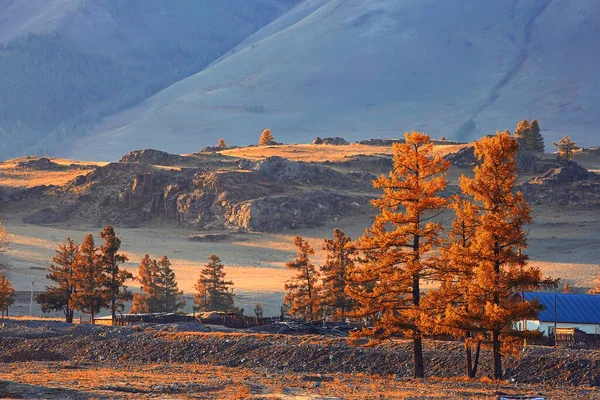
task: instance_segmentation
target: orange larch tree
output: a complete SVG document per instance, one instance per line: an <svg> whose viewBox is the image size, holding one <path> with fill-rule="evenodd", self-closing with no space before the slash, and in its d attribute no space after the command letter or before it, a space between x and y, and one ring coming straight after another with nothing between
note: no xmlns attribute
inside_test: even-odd
<svg viewBox="0 0 600 400"><path fill-rule="evenodd" d="M475 143L475 152L480 164L474 168L474 178L460 177L460 187L464 194L472 199L480 208L475 234L471 247L477 258L471 290L475 290L479 315L478 328L489 332L493 350L495 379L502 379L502 364L501 360L503 349L508 352L514 344L515 333L514 324L520 320L534 318L541 307L537 302L525 302L519 296L519 290L524 287L534 287L542 284L542 276L537 268L526 267L527 256L523 252L527 245L524 227L531 222L529 205L520 192L515 192L515 184L517 179L515 158L518 148L517 140L504 133L498 133L494 136L486 137Z"/></svg>
<svg viewBox="0 0 600 400"><path fill-rule="evenodd" d="M114 326L116 319L116 312L124 309L124 302L132 299L132 293L127 289L126 282L133 279L133 275L119 266L129 260L127 256L118 252L121 245L121 239L117 237L113 226L108 224L100 234L101 238L105 240L105 244L100 247L101 259L107 279L107 288L109 297L112 322Z"/></svg>
<svg viewBox="0 0 600 400"><path fill-rule="evenodd" d="M4 273L0 272L0 312L3 319L5 314L8 315L8 309L10 305L14 304L15 300L15 291L10 282Z"/></svg>
<svg viewBox="0 0 600 400"><path fill-rule="evenodd" d="M271 145L275 143L275 141L270 129L264 129L259 140L259 145L263 146L267 145Z"/></svg>
<svg viewBox="0 0 600 400"><path fill-rule="evenodd" d="M142 293L134 293L132 308L130 312L135 313L143 313L156 312L159 308L160 297L158 287L158 265L156 260L152 260L148 254L145 254L140 263L138 270L137 280L141 285Z"/></svg>
<svg viewBox="0 0 600 400"><path fill-rule="evenodd" d="M344 321L349 311L351 311L353 302L346 292L348 273L354 264L354 255L355 249L350 237L345 235L342 230L335 228L333 239L324 239L323 250L325 250L327 255L326 262L321 268L322 280L322 285L321 298L323 306L327 306L330 312L330 316L335 320Z"/></svg>
<svg viewBox="0 0 600 400"><path fill-rule="evenodd" d="M373 205L380 210L372 225L358 241L358 247L367 254L363 262L356 264L350 275L352 284L348 286L348 293L358 304L354 316L373 320L373 328L365 328L357 336L387 337L399 334L409 335L414 341L414 377L424 378L424 364L422 350L422 330L419 322L421 310L421 283L432 275L435 261L433 251L440 241L439 235L443 228L436 219L447 206L447 200L439 196L447 183L445 175L450 163L437 156L432 156L433 145L428 135L414 132L405 135L406 143L393 145L393 169L388 176L383 175L373 182L374 188L384 190L381 198L374 200Z"/></svg>
<svg viewBox="0 0 600 400"><path fill-rule="evenodd" d="M79 251L79 246L71 239L67 238L65 243L60 245L56 251L51 264L48 268L47 278L56 284L52 286L47 286L45 291L37 296L36 300L41 306L43 312L52 311L61 311L65 314L65 323L72 323L74 311L70 305L75 290L73 278L74 267Z"/></svg>
<svg viewBox="0 0 600 400"><path fill-rule="evenodd" d="M455 196L451 199L450 206L455 214L451 229L446 240L440 249L440 258L433 276L440 284L438 288L429 291L424 299L423 325L427 327L429 333L451 335L456 338L464 338L466 361L467 377L472 378L476 377L481 345L485 331L478 325L483 311L479 293L475 284L475 270L478 260L473 244L476 234L480 209L477 205L466 200L460 196ZM474 342L476 350L473 358L473 346Z"/></svg>
<svg viewBox="0 0 600 400"><path fill-rule="evenodd" d="M315 267L309 260L309 256L316 254L312 248L301 236L296 236L294 243L298 249L297 256L295 260L286 263L286 267L297 272L296 276L287 281L284 288L287 292L285 296L285 301L290 307L289 313L294 317L298 317L308 320L314 320L320 315L320 307L319 288L318 283L320 274Z"/></svg>
<svg viewBox="0 0 600 400"><path fill-rule="evenodd" d="M88 234L81 245L74 264L73 279L74 292L71 299L69 306L74 309L90 313L92 325L95 321L95 314L107 305L109 298L107 288L107 280L104 272L103 263L94 242L93 234Z"/></svg>

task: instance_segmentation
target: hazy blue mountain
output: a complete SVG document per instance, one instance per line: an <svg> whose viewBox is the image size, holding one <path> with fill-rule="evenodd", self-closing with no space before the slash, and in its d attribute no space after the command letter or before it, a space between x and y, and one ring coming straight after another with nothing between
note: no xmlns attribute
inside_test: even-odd
<svg viewBox="0 0 600 400"><path fill-rule="evenodd" d="M0 0L0 136L3 140L0 158L29 153L55 153L70 147L72 140L85 134L90 126L105 117L137 104L162 89L201 70L301 0Z"/></svg>
<svg viewBox="0 0 600 400"><path fill-rule="evenodd" d="M316 136L342 136L350 140L372 137L393 137L409 130L424 131L436 136L465 140L507 129L514 129L519 120L538 118L550 152L552 141L567 133L581 145L598 144L600 90L596 71L600 54L597 50L600 37L600 2L593 0L566 1L554 0L519 1L441 0L306 0L255 33L204 70L167 88L133 109L110 117L92 130L90 137L77 143L69 154L85 158L115 159L132 149L153 147L175 152L193 152L224 137L229 145L255 143L264 128L270 128L278 141L307 141Z"/></svg>

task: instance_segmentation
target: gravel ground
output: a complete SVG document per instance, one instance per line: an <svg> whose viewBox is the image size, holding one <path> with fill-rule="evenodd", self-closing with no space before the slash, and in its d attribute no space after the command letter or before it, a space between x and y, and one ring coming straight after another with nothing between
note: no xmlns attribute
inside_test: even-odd
<svg viewBox="0 0 600 400"><path fill-rule="evenodd" d="M406 379L412 376L412 349L410 341L397 340L370 347L358 347L350 345L342 338L329 338L317 336L296 336L238 333L178 332L182 330L192 330L193 326L162 325L158 326L118 327L83 325L70 325L53 321L6 321L0 323L0 361L6 363L36 361L121 362L125 360L142 363L195 363L285 373L361 373L394 376L398 379ZM521 353L519 358L508 357L503 360L508 382L524 384L543 384L555 386L575 386L600 387L600 352L533 346L528 346ZM425 341L424 348L427 377L451 378L464 376L464 355L461 342ZM491 353L483 350L479 376L489 376L491 372ZM204 329L199 325L197 330Z"/></svg>

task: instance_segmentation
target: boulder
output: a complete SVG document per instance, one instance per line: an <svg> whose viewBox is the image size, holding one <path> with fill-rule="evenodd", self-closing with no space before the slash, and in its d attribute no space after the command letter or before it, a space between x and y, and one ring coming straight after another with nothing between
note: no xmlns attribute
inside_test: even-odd
<svg viewBox="0 0 600 400"><path fill-rule="evenodd" d="M348 143L344 138L338 137L331 137L329 138L323 138L322 140L322 144L333 145L348 145Z"/></svg>
<svg viewBox="0 0 600 400"><path fill-rule="evenodd" d="M123 156L120 162L123 163L137 163L154 165L171 166L183 163L185 160L184 156L172 154L162 151L151 149L146 149L144 150L139 150L133 151Z"/></svg>
<svg viewBox="0 0 600 400"><path fill-rule="evenodd" d="M323 140L319 137L316 137L312 142L313 145L319 145L323 144Z"/></svg>

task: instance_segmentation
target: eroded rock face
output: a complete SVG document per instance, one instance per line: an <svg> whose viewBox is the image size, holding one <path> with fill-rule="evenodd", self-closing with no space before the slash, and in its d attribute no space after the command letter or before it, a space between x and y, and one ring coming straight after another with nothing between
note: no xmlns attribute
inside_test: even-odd
<svg viewBox="0 0 600 400"><path fill-rule="evenodd" d="M372 175L356 173L343 174L325 166L290 161L279 157L272 157L260 162L244 164L245 169L210 169L198 168L160 169L144 163L132 162L111 163L73 181L61 188L53 188L56 205L33 213L26 218L27 222L45 224L65 222L72 218L83 219L99 226L108 223L116 223L122 226L138 226L147 221L164 219L178 222L201 229L219 229L226 228L265 231L317 226L361 209L368 201L368 196L354 195L370 188ZM48 195L50 189L44 189L37 197ZM68 209L61 206L68 203Z"/></svg>

